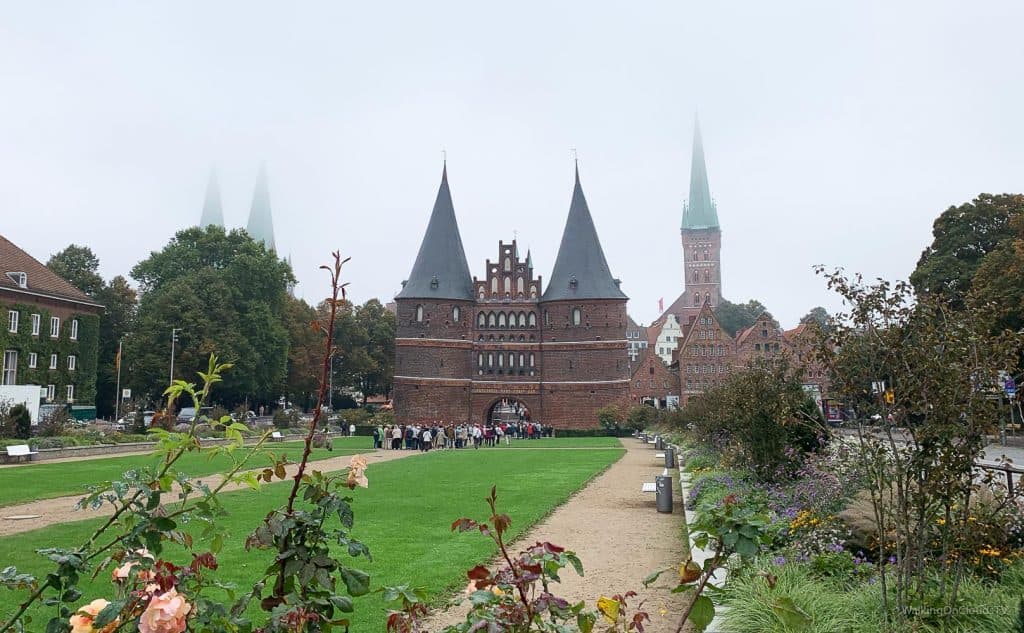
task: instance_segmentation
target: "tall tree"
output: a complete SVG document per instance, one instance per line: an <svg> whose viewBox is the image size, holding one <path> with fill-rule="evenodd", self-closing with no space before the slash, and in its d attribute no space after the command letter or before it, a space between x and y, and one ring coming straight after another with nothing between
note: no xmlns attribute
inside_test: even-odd
<svg viewBox="0 0 1024 633"><path fill-rule="evenodd" d="M1024 214L1012 217L1010 224L1015 233L1015 237L1003 241L986 256L978 268L972 282L968 303L978 307L987 305L994 309L997 331L1007 330L1018 331L1024 329Z"/></svg>
<svg viewBox="0 0 1024 633"><path fill-rule="evenodd" d="M361 389L365 395L371 394L390 395L394 370L396 323L395 316L376 299L371 299L356 310L356 321L367 334L367 353L371 362L361 376Z"/></svg>
<svg viewBox="0 0 1024 633"><path fill-rule="evenodd" d="M216 391L222 404L232 406L246 400L251 406L275 401L285 390L289 333L285 326L286 284L294 279L289 266L242 231L225 232L221 227L209 226L204 228L195 227L179 232L166 247L135 266L131 275L140 282L143 293L138 312L137 325L128 345L133 386L155 401L168 383L172 328L179 328L175 359L175 377L192 380L205 366L209 354L217 353L224 362L235 363Z"/></svg>
<svg viewBox="0 0 1024 633"><path fill-rule="evenodd" d="M985 257L1005 241L1013 238L1013 231L1009 224L1010 219L1024 213L1024 194L982 194L970 203L951 207L941 214L933 225L933 243L924 250L910 280L918 294L932 294L942 297L954 308L962 308L974 276Z"/></svg>
<svg viewBox="0 0 1024 633"><path fill-rule="evenodd" d="M765 306L759 301L752 299L745 303L732 303L724 298L715 310L715 315L723 329L727 331L731 336L735 336L737 332L751 326L762 313L766 312Z"/></svg>
<svg viewBox="0 0 1024 633"><path fill-rule="evenodd" d="M51 256L46 265L51 270L80 290L91 297L96 298L103 286L103 280L98 273L99 260L89 247L72 244L61 251Z"/></svg>
<svg viewBox="0 0 1024 633"><path fill-rule="evenodd" d="M124 277L119 275L103 286L95 298L106 307L101 315L99 337L99 365L97 375L97 415L102 418L112 415L115 410L115 399L119 397L117 390L117 370L116 361L119 344L127 335L133 326L137 305L137 294Z"/></svg>
<svg viewBox="0 0 1024 633"><path fill-rule="evenodd" d="M306 409L313 404L317 388L321 360L325 351L323 340L312 326L318 317L317 311L301 299L287 297L285 307L284 316L289 339L289 344L286 389L288 399Z"/></svg>
<svg viewBox="0 0 1024 633"><path fill-rule="evenodd" d="M823 332L828 332L829 326L830 316L826 309L820 306L816 306L800 319L800 323L807 323L812 322L818 325Z"/></svg>

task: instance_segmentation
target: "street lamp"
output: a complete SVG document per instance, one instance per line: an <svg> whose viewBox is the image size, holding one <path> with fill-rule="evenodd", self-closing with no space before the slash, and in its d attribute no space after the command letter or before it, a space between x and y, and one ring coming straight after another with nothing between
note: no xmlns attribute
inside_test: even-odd
<svg viewBox="0 0 1024 633"><path fill-rule="evenodd" d="M173 383L175 350L175 345L178 340L178 332L182 331L182 328L172 328L171 345L170 377L169 384Z"/></svg>

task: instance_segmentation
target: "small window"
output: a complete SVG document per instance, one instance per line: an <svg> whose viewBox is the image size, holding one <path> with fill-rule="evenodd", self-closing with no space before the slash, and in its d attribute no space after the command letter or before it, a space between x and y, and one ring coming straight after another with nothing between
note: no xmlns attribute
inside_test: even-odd
<svg viewBox="0 0 1024 633"><path fill-rule="evenodd" d="M37 366L38 358L38 354L34 352L30 352L28 358L28 367L31 369L35 369Z"/></svg>
<svg viewBox="0 0 1024 633"><path fill-rule="evenodd" d="M424 322L424 309L422 305L417 305L416 310L415 318L416 322Z"/></svg>
<svg viewBox="0 0 1024 633"><path fill-rule="evenodd" d="M57 369L58 365L58 354L51 354L50 358L49 369L53 370Z"/></svg>
<svg viewBox="0 0 1024 633"><path fill-rule="evenodd" d="M68 385L66 391L66 399L69 403L74 401L74 385Z"/></svg>
<svg viewBox="0 0 1024 633"><path fill-rule="evenodd" d="M512 267L511 264L511 260L509 257L505 257L504 260L504 270L507 271L511 271Z"/></svg>
<svg viewBox="0 0 1024 633"><path fill-rule="evenodd" d="M77 340L78 336L78 331L79 321L75 318L71 323L71 327L70 340Z"/></svg>
<svg viewBox="0 0 1024 633"><path fill-rule="evenodd" d="M521 295L524 293L525 283L524 279L521 277L517 277L517 293Z"/></svg>
<svg viewBox="0 0 1024 633"><path fill-rule="evenodd" d="M51 384L47 386L47 400L52 402L55 398L55 385Z"/></svg>
<svg viewBox="0 0 1024 633"><path fill-rule="evenodd" d="M488 316L488 326L494 328L492 327L496 327L497 323L497 318L495 313L491 312Z"/></svg>
<svg viewBox="0 0 1024 633"><path fill-rule="evenodd" d="M531 368L535 366L535 357L533 353L530 353L529 358L529 364Z"/></svg>
<svg viewBox="0 0 1024 633"><path fill-rule="evenodd" d="M31 326L32 330L31 333L33 336L37 336L40 334L41 320L41 316L38 314L31 314Z"/></svg>
<svg viewBox="0 0 1024 633"><path fill-rule="evenodd" d="M68 355L68 371L72 371L76 370L76 365L77 363L75 355Z"/></svg>
<svg viewBox="0 0 1024 633"><path fill-rule="evenodd" d="M19 315L20 313L16 310L9 310L9 332L14 333L18 333L19 319Z"/></svg>
<svg viewBox="0 0 1024 633"><path fill-rule="evenodd" d="M582 317L580 308L572 308L572 321L573 325L577 326L581 325Z"/></svg>
<svg viewBox="0 0 1024 633"><path fill-rule="evenodd" d="M526 364L524 363L525 357L523 353L520 353L519 356L518 363L519 361L519 366L522 367Z"/></svg>
<svg viewBox="0 0 1024 633"><path fill-rule="evenodd" d="M489 352L488 357L488 367L493 367L494 365L494 354Z"/></svg>
<svg viewBox="0 0 1024 633"><path fill-rule="evenodd" d="M532 328L532 327L536 327L536 321L537 321L535 312L530 312L528 316L528 326Z"/></svg>
<svg viewBox="0 0 1024 633"><path fill-rule="evenodd" d="M537 290L535 285L531 285L530 290L530 294L531 298L536 298L537 296Z"/></svg>
<svg viewBox="0 0 1024 633"><path fill-rule="evenodd" d="M700 295L699 293L695 293L693 299L693 305L695 306L699 306L700 304Z"/></svg>
<svg viewBox="0 0 1024 633"><path fill-rule="evenodd" d="M50 334L51 338L58 338L60 331L60 321L59 317L51 317L50 326Z"/></svg>
<svg viewBox="0 0 1024 633"><path fill-rule="evenodd" d="M655 369L652 365L650 368L649 366L649 372L652 376L655 372Z"/></svg>
<svg viewBox="0 0 1024 633"><path fill-rule="evenodd" d="M497 277L492 277L491 282L491 293L495 295L498 291L498 281Z"/></svg>
<svg viewBox="0 0 1024 633"><path fill-rule="evenodd" d="M498 327L499 327L503 328L507 326L506 314L504 313L499 313L498 318Z"/></svg>
<svg viewBox="0 0 1024 633"><path fill-rule="evenodd" d="M27 288L27 274L24 272L10 272L6 275L20 288Z"/></svg>
<svg viewBox="0 0 1024 633"><path fill-rule="evenodd" d="M453 317L453 321L457 323L458 322L460 321L461 313L460 307L456 305L453 309L452 313Z"/></svg>
<svg viewBox="0 0 1024 633"><path fill-rule="evenodd" d="M484 365L484 354L479 352L478 357L478 367L482 368Z"/></svg>
<svg viewBox="0 0 1024 633"><path fill-rule="evenodd" d="M510 368L514 368L515 364L515 354L513 353L509 353L509 355L508 364Z"/></svg>
<svg viewBox="0 0 1024 633"><path fill-rule="evenodd" d="M498 364L499 368L503 368L504 366L504 355L499 353L498 356Z"/></svg>
<svg viewBox="0 0 1024 633"><path fill-rule="evenodd" d="M511 277L507 276L504 279L504 291L506 295L510 295L512 291L512 282Z"/></svg>
<svg viewBox="0 0 1024 633"><path fill-rule="evenodd" d="M18 352L15 350L5 350L3 357L2 374L0 374L0 384L7 385L13 385L17 384L17 360Z"/></svg>
<svg viewBox="0 0 1024 633"><path fill-rule="evenodd" d="M478 315L477 324L479 328L482 328L486 326L486 315L482 312L481 311Z"/></svg>

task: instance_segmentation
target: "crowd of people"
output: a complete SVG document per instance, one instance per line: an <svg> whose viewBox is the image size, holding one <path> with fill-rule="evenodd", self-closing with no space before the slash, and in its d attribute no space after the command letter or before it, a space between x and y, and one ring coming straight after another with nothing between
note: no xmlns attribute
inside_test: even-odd
<svg viewBox="0 0 1024 633"><path fill-rule="evenodd" d="M379 426L373 430L374 447L392 450L413 450L428 451L432 449L448 449L492 447L500 445L503 441L507 446L512 439L538 439L552 434L552 429L532 421L484 424L455 424L438 421L432 424Z"/></svg>

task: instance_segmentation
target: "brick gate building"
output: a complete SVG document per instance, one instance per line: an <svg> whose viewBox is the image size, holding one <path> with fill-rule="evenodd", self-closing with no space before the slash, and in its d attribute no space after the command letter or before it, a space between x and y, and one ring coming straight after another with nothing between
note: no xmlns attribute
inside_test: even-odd
<svg viewBox="0 0 1024 633"><path fill-rule="evenodd" d="M471 277L456 220L445 170L428 226L410 276L396 297L397 321L394 408L398 423L455 422L483 422L491 417L496 408L522 410L527 417L556 428L597 428L596 409L628 401L627 299L609 270L577 173L569 213L548 286L534 270L530 252L522 258L516 242L499 242L495 261L487 260L483 277Z"/></svg>

